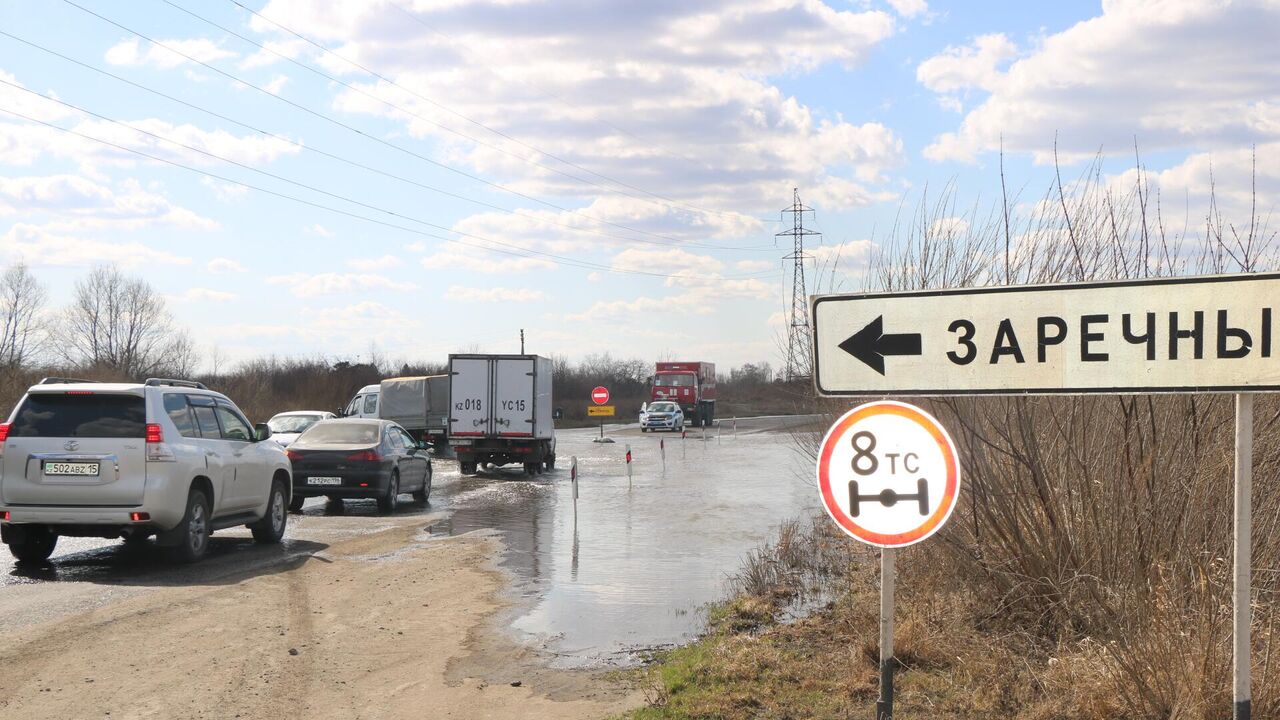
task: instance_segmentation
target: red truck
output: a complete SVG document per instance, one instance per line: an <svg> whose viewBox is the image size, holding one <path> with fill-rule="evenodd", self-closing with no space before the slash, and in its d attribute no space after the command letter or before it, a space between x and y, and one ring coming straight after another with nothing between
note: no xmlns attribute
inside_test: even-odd
<svg viewBox="0 0 1280 720"><path fill-rule="evenodd" d="M657 362L650 395L650 401L665 400L677 402L681 407L688 422L695 426L710 426L714 418L716 395L716 377L714 364L706 362Z"/></svg>

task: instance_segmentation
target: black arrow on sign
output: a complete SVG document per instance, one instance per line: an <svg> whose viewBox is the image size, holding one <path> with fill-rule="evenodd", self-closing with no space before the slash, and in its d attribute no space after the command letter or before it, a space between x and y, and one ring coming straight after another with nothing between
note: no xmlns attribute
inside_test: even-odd
<svg viewBox="0 0 1280 720"><path fill-rule="evenodd" d="M859 331L839 344L839 348L850 354L882 375L885 375L884 355L910 356L922 354L922 336L917 333L883 334L883 316L879 316Z"/></svg>

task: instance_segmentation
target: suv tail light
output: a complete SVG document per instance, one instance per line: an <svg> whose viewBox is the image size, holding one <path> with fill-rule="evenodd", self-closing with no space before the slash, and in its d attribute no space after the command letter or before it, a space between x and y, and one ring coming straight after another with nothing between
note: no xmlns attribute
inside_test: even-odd
<svg viewBox="0 0 1280 720"><path fill-rule="evenodd" d="M378 452L371 450L366 450L349 455L345 458L347 461L368 462L380 462L383 458Z"/></svg>
<svg viewBox="0 0 1280 720"><path fill-rule="evenodd" d="M168 446L164 444L163 431L160 425L156 423L149 423L145 425L146 462L176 462L176 457Z"/></svg>
<svg viewBox="0 0 1280 720"><path fill-rule="evenodd" d="M0 423L0 458L4 457L3 456L4 445L7 440L8 435L10 431L10 423Z"/></svg>

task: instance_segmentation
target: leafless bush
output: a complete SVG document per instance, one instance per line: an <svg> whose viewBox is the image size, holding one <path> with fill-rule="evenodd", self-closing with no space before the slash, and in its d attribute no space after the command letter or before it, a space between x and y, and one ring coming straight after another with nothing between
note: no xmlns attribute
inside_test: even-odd
<svg viewBox="0 0 1280 720"><path fill-rule="evenodd" d="M928 564L931 581L967 585L989 610L982 622L1008 632L1031 633L1050 647L1068 646L1103 663L1089 676L1106 684L1133 718L1220 718L1229 704L1232 420L1230 395L1118 396L949 399L927 403L952 431L962 455L967 487L961 505L934 550L909 553L907 561ZM1128 186L1116 186L1095 160L1073 183L1064 185L1059 170L1049 191L1028 206L1009 196L985 216L976 207L956 219L955 187L948 187L885 237L868 265L867 285L874 290L899 290L1253 271L1274 267L1274 235L1250 207L1243 222L1233 222L1212 198L1200 222L1168 223L1159 195L1140 164ZM1272 658L1280 540L1280 403L1266 395L1258 400L1255 447L1254 566L1254 709L1259 717L1280 715L1280 685ZM809 438L800 447L812 455L816 440ZM844 408L828 404L831 415Z"/></svg>

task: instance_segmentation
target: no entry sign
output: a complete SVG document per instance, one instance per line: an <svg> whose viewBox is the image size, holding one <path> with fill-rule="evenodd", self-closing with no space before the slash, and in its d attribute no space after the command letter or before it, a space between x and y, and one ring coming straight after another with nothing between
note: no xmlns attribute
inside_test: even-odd
<svg viewBox="0 0 1280 720"><path fill-rule="evenodd" d="M597 386L592 390L591 397L592 401L597 405L605 405L610 400L610 393L608 389L602 386Z"/></svg>
<svg viewBox="0 0 1280 720"><path fill-rule="evenodd" d="M861 405L845 414L829 430L820 447L817 470L820 493L825 510L846 533L863 542L883 548L905 547L928 538L945 524L958 502L961 475L957 452L950 437L936 419L919 408L899 402L881 401Z"/></svg>

